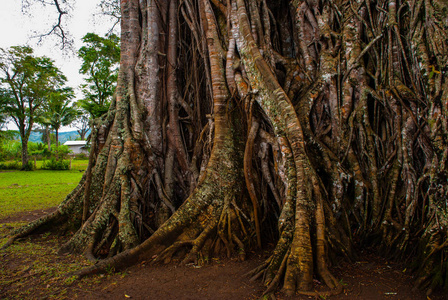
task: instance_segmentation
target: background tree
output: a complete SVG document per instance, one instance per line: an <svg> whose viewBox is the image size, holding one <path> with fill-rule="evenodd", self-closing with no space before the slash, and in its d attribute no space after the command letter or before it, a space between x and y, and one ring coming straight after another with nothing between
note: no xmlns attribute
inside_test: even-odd
<svg viewBox="0 0 448 300"><path fill-rule="evenodd" d="M44 104L42 113L39 120L42 124L50 126L55 132L56 142L56 147L60 146L59 145L59 129L63 126L67 126L73 123L76 119L80 113L76 106L71 101L74 97L74 93L72 88L62 88L54 91L49 96L48 101Z"/></svg>
<svg viewBox="0 0 448 300"><path fill-rule="evenodd" d="M4 95L5 91L4 90L0 88L0 160L5 158L4 144L7 143L15 138L19 138L16 132L7 129L8 117L8 116L5 109L8 99L9 98Z"/></svg>
<svg viewBox="0 0 448 300"><path fill-rule="evenodd" d="M103 14L111 19L114 23L111 27L109 31L109 34L113 32L114 28L120 24L121 16L120 4L118 0L102 0L99 5Z"/></svg>
<svg viewBox="0 0 448 300"><path fill-rule="evenodd" d="M85 140L86 138L86 136L90 129L89 124L89 114L85 111L81 110L78 116L74 122L74 127L76 128L81 140Z"/></svg>
<svg viewBox="0 0 448 300"><path fill-rule="evenodd" d="M51 138L52 140L51 134L50 125L42 123L40 117L37 121L41 126L34 129L34 131L41 133L41 141L48 146L47 147L47 148L50 153L51 151Z"/></svg>
<svg viewBox="0 0 448 300"><path fill-rule="evenodd" d="M268 259L252 273L255 278L261 278L268 294L281 286L287 294L299 293L323 297L342 291L341 285L327 268L337 256L353 257L355 247L376 246L383 254L413 261L418 279L417 285L429 289L448 285L447 150L447 105L448 101L446 5L441 1L274 1L220 0L120 1L122 16L121 60L116 95L105 118L96 121L92 130L92 146L88 169L78 186L54 212L16 231L10 241L53 223L75 224L77 231L60 250L85 254L89 258L103 260L76 274L81 275L126 266L139 260L196 262L201 255L237 254L243 259L246 248L266 246L270 241L276 245ZM313 277L325 283L327 291L317 293L313 289Z"/></svg>
<svg viewBox="0 0 448 300"><path fill-rule="evenodd" d="M0 89L0 129L1 133L3 133L7 123L8 116L5 109L8 99L7 92L1 88Z"/></svg>
<svg viewBox="0 0 448 300"><path fill-rule="evenodd" d="M51 1L39 0L22 0L22 10L26 13L32 13L35 7L43 8L52 7L54 8L53 12L54 18L50 17L49 21L53 23L45 30L33 33L33 36L38 38L38 43L42 42L46 38L56 36L55 42L60 45L61 49L65 49L69 48L73 46L73 38L70 33L67 29L67 20L70 13L72 12L74 3L72 0L55 0Z"/></svg>
<svg viewBox="0 0 448 300"><path fill-rule="evenodd" d="M79 101L82 108L89 112L92 118L96 118L101 116L107 112L115 89L118 73L118 68L120 56L119 39L116 35L112 34L104 38L93 33L89 33L84 36L83 41L86 45L79 49L78 55L83 61L80 72L88 77L84 80L88 83L81 86L85 98Z"/></svg>
<svg viewBox="0 0 448 300"><path fill-rule="evenodd" d="M30 47L22 46L16 46L9 49L0 49L0 69L1 75L0 80L2 91L1 95L6 101L5 110L8 115L14 122L19 129L20 135L22 142L22 168L26 168L28 161L27 145L31 131L35 122L35 118L39 114L42 107L52 93L66 82L66 78L54 64L52 60L46 57L37 57L33 56L33 51Z"/></svg>
<svg viewBox="0 0 448 300"><path fill-rule="evenodd" d="M16 159L20 158L21 152L20 142L18 141L20 137L17 131L11 130L4 130L0 131L0 159L1 161L12 160L16 160Z"/></svg>

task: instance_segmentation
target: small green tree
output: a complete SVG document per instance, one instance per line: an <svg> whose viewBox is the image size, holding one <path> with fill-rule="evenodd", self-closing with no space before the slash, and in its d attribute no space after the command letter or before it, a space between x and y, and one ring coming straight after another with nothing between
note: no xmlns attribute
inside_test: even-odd
<svg viewBox="0 0 448 300"><path fill-rule="evenodd" d="M38 120L40 127L34 129L34 131L41 133L41 141L47 145L48 152L49 151L51 151L51 134L50 127L48 124L44 124L39 121Z"/></svg>
<svg viewBox="0 0 448 300"><path fill-rule="evenodd" d="M59 146L59 129L63 126L67 126L74 122L80 113L78 109L71 103L71 100L74 96L73 89L69 88L63 88L55 91L51 94L47 102L45 103L43 112L39 119L39 123L50 126L55 132L56 138L56 146Z"/></svg>
<svg viewBox="0 0 448 300"><path fill-rule="evenodd" d="M17 153L19 158L20 156L20 142L16 140L19 138L18 132L13 130L0 130L0 161L12 159L16 159L16 155Z"/></svg>
<svg viewBox="0 0 448 300"><path fill-rule="evenodd" d="M86 84L80 85L85 98L79 101L81 107L90 113L91 118L97 118L107 112L115 89L118 76L118 71L120 56L119 39L116 35L112 34L104 38L92 33L88 33L83 37L83 41L86 45L79 49L78 55L83 61L80 71L80 73L86 75Z"/></svg>
<svg viewBox="0 0 448 300"><path fill-rule="evenodd" d="M0 48L0 87L1 91L0 96L5 104L3 107L4 111L13 121L19 129L20 136L22 141L22 165L24 169L28 164L29 156L28 158L27 147L30 134L36 119L42 111L42 107L52 93L61 88L66 81L66 78L54 64L50 58L44 57L34 57L32 48L25 46L15 46L8 49L4 49Z"/></svg>
<svg viewBox="0 0 448 300"><path fill-rule="evenodd" d="M79 135L80 140L85 140L86 138L87 133L89 132L89 115L86 111L82 110L80 110L80 113L74 122L74 126L76 129Z"/></svg>

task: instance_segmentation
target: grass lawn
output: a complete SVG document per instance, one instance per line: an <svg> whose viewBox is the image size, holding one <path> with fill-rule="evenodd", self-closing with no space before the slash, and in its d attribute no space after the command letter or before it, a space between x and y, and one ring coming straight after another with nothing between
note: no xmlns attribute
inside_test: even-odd
<svg viewBox="0 0 448 300"><path fill-rule="evenodd" d="M92 290L96 285L106 282L114 285L124 274L115 274L91 276L78 280L73 276L67 277L68 273L93 264L82 256L73 254L65 255L57 255L60 245L67 241L70 235L62 236L49 232L39 234L26 237L16 242L6 249L1 249L2 245L6 242L13 229L20 227L25 222L16 222L14 223L0 223L0 299L70 299L77 298L77 294ZM87 167L87 161L72 160L72 171L51 171L47 170L25 171L0 171L0 219L12 214L57 206L78 183ZM39 160L36 165L39 169Z"/></svg>
<svg viewBox="0 0 448 300"><path fill-rule="evenodd" d="M87 165L86 161L72 161L72 165L73 169L69 171L51 171L47 170L25 171L10 171L0 172L0 219L12 214L25 211L29 211L39 209L43 209L56 206L63 200L68 193L74 189L79 182L83 174L80 170L86 169Z"/></svg>

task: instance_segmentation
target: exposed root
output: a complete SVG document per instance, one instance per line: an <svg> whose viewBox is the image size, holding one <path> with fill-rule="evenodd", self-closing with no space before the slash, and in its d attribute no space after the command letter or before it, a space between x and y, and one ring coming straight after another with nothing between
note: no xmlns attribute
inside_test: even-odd
<svg viewBox="0 0 448 300"><path fill-rule="evenodd" d="M212 222L212 223L208 225L206 229L192 242L192 248L189 252L187 256L183 259L182 264L186 264L192 262L196 263L197 265L197 256L199 252L203 247L212 232L216 230L216 222Z"/></svg>
<svg viewBox="0 0 448 300"><path fill-rule="evenodd" d="M112 267L116 270L131 265L135 262L141 260L151 260L155 263L159 261L169 262L174 254L180 249L190 245L192 247L188 254L182 262L187 263L195 260L198 253L202 248L212 232L214 231L218 222L215 214L215 221L209 221L208 224L194 240L184 240L191 235L191 233L199 231L199 229L194 221L198 218L205 221L216 213L214 210L219 208L213 208L209 206L211 199L215 200L218 195L214 194L200 200L204 204L196 206L198 198L202 195L203 191L197 190L185 204L146 241L134 248L125 251L118 254L113 257L100 261L95 265L75 273L76 275L80 277L95 273L104 272ZM209 212L211 215L207 216Z"/></svg>
<svg viewBox="0 0 448 300"><path fill-rule="evenodd" d="M213 232L221 231L225 241L223 228L227 228L228 238L241 244L239 238L232 238L231 227L238 224L237 213L231 213L231 205L235 196L240 193L242 183L238 174L234 174L236 168L232 162L240 163L242 159L241 152L235 152L230 136L221 136L215 132L215 139L221 138L214 146L209 163L202 180L192 194L176 212L155 232L149 238L139 245L124 251L112 257L100 261L95 265L77 272L74 274L80 277L99 272L103 272L111 268L118 269L128 266L139 260L144 260L148 261L154 258L158 261L169 261L178 250L187 246L192 246L183 262L195 261L198 253L212 236ZM240 159L235 160L236 153ZM233 156L232 160L227 156Z"/></svg>
<svg viewBox="0 0 448 300"><path fill-rule="evenodd" d="M286 269L288 255L285 255L279 268L277 273L273 279L271 281L264 292L263 295L265 295L269 294L275 290L279 287L281 278L283 277Z"/></svg>
<svg viewBox="0 0 448 300"><path fill-rule="evenodd" d="M184 247L187 246L191 246L193 243L193 241L177 241L167 248L160 254L156 256L155 257L151 262L151 264L155 264L159 262L169 263L171 261L172 257L179 249Z"/></svg>
<svg viewBox="0 0 448 300"><path fill-rule="evenodd" d="M44 216L36 220L29 224L24 227L20 228L20 231L12 235L8 240L2 247L2 250L7 248L13 244L17 239L28 236L29 235L46 225L47 225L52 223L61 218L61 213L58 209L50 214Z"/></svg>
<svg viewBox="0 0 448 300"><path fill-rule="evenodd" d="M58 223L63 223L65 219L73 218L73 220L76 220L76 214L77 210L82 204L83 186L84 176L77 188L74 189L59 206L55 211L40 218L32 222L13 231L12 236L8 240L2 247L1 249L5 249L12 245L17 239L28 236L29 235L44 227L48 227L52 225L56 225Z"/></svg>

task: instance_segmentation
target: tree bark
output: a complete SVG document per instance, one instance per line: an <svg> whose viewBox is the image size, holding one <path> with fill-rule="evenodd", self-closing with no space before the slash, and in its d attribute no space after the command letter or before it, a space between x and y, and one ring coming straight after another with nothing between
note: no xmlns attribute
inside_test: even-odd
<svg viewBox="0 0 448 300"><path fill-rule="evenodd" d="M25 170L27 167L29 161L28 148L28 139L24 138L22 138L22 143L21 141L22 147L21 153L22 157L22 170Z"/></svg>

